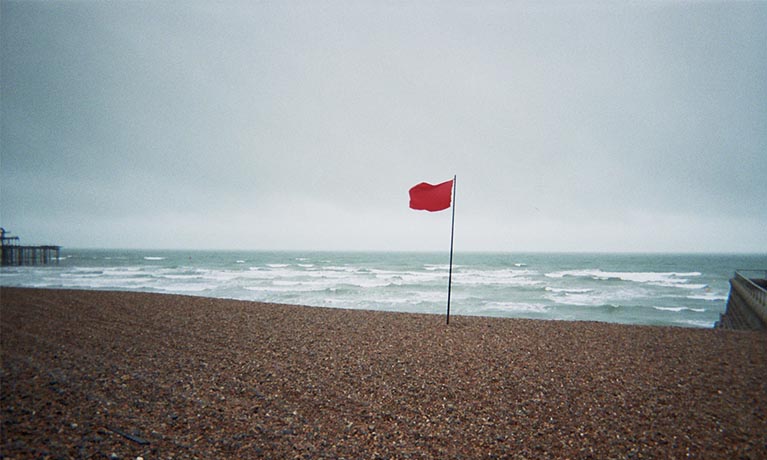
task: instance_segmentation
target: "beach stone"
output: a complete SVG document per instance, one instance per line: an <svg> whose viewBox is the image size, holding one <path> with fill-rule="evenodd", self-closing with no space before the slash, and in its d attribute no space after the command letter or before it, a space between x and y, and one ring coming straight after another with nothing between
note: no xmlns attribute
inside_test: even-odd
<svg viewBox="0 0 767 460"><path fill-rule="evenodd" d="M767 337L764 333L577 322L506 319L455 316L447 328L439 316L314 308L195 297L132 293L3 288L0 300L2 367L3 455L9 458L32 458L45 451L69 458L659 458L767 458L764 434L767 430ZM142 447L105 429L111 425L133 434L147 433L151 446Z"/></svg>

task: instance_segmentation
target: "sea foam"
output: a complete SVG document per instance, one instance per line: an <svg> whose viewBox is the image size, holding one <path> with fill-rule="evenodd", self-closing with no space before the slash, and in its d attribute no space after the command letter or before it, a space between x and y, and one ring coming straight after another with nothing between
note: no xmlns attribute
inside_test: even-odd
<svg viewBox="0 0 767 460"><path fill-rule="evenodd" d="M324 253L266 252L160 251L146 255L146 251L68 250L58 264L34 267L3 267L0 273L1 286L31 286L57 288L125 290L186 294L280 303L432 313L441 313L446 303L449 265L444 263L444 254L396 253ZM587 320L694 326L680 321L692 318L713 324L724 309L728 291L731 266L767 266L767 257L655 255L639 256L525 254L524 259L502 254L458 254L453 268L451 307L457 314Z"/></svg>

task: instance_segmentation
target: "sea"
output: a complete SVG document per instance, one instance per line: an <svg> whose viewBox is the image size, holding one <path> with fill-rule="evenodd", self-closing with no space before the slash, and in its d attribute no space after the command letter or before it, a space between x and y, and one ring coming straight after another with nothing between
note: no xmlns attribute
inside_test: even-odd
<svg viewBox="0 0 767 460"><path fill-rule="evenodd" d="M5 267L0 270L0 286L154 292L323 307L421 313L445 315L450 283L451 315L460 315L606 322L632 324L711 328L724 311L729 291L729 280L736 270L767 269L767 254L610 254L586 253L454 253L451 283L449 282L449 253L395 252L337 252L69 249L63 248L58 262L44 266Z"/></svg>

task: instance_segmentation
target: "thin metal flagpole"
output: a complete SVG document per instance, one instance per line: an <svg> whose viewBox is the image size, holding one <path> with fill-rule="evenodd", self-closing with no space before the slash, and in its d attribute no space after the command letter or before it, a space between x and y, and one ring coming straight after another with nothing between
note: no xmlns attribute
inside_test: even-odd
<svg viewBox="0 0 767 460"><path fill-rule="evenodd" d="M447 304L446 325L449 325L450 313L450 304L451 294L452 276L453 254L454 231L455 217L455 205L456 187L456 183L457 175L454 175L452 191L453 191L452 202L452 212L451 231L450 252L449 275Z"/></svg>

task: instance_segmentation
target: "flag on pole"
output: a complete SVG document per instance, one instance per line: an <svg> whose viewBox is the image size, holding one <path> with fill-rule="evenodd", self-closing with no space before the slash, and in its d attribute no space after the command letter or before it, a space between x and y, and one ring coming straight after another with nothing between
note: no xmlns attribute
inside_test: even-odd
<svg viewBox="0 0 767 460"><path fill-rule="evenodd" d="M450 250L450 258L448 280L447 309L446 316L446 324L449 325L452 278L454 229L455 226L454 185L457 178L455 175L454 179L435 185L424 182L416 185L409 190L410 198L410 208L417 210L424 210L432 212L439 211L452 207Z"/></svg>
<svg viewBox="0 0 767 460"><path fill-rule="evenodd" d="M417 184L409 190L410 200L410 208L417 210L424 210L432 212L439 211L449 208L451 204L453 181L452 179L445 182L435 185L424 182Z"/></svg>

